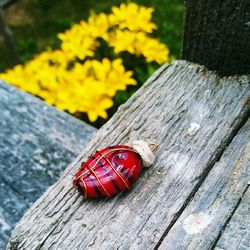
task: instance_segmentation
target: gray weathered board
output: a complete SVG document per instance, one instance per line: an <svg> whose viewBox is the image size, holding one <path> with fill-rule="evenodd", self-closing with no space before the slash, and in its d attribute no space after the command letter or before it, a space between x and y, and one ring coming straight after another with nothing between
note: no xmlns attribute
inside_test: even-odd
<svg viewBox="0 0 250 250"><path fill-rule="evenodd" d="M61 173L74 158L81 151L91 138L96 129L64 113L59 111L36 98L19 90L12 86L6 84L0 80L0 250L6 246L12 230L16 222L20 220L25 210L51 185L56 181Z"/></svg>
<svg viewBox="0 0 250 250"><path fill-rule="evenodd" d="M250 112L250 80L248 76L222 78L200 66L182 61L177 61L171 65L165 65L158 70L128 102L122 106L110 121L98 131L87 147L69 166L59 180L44 193L26 213L13 232L12 237L8 245L9 249L141 249L151 249L155 247L159 247L179 218L189 207L194 196L211 170L210 176L213 172L214 167L219 169L223 167L215 164L221 157L225 148L229 145L242 126L248 119ZM125 192L111 199L97 200L85 200L77 191L72 188L72 179L74 174L84 160L96 149L109 145L126 142L135 139L142 139L160 144L156 154L157 160L151 168L145 171L140 179L129 192ZM228 195L229 203L226 214L230 214L230 208L235 206L236 197ZM229 165L229 170L234 169L234 165ZM243 169L237 174L236 178L242 173ZM222 180L231 173L225 174ZM213 195L213 188L209 194ZM207 198L209 202L213 198Z"/></svg>
<svg viewBox="0 0 250 250"><path fill-rule="evenodd" d="M247 190L244 194L241 199L242 199L227 226L225 228L220 238L219 238L215 248L217 250L226 249L224 250L233 249L242 249L240 250L246 249L244 250L250 249L250 190L249 186ZM249 169L250 164L248 160L248 167ZM248 158L250 154L248 150ZM250 171L248 168L248 176L249 176L249 171Z"/></svg>
<svg viewBox="0 0 250 250"><path fill-rule="evenodd" d="M243 249L243 244L245 245L246 249L250 249L250 205L248 208L248 215L246 208L250 201L245 200L240 204L242 198L249 188L250 176L250 118L239 132L223 154L219 161L215 164L205 180L200 187L190 203L186 208L173 227L169 230L160 247L161 250L166 249L208 249L215 245L220 238L220 243L221 249ZM234 224L239 223L238 227L231 226L227 231L223 233L222 239L221 234L225 228L228 222L235 213L235 208L239 214ZM241 245L240 239L245 236L245 242ZM249 195L244 198L250 199ZM240 203L239 211L237 208ZM233 247L232 243L237 244Z"/></svg>

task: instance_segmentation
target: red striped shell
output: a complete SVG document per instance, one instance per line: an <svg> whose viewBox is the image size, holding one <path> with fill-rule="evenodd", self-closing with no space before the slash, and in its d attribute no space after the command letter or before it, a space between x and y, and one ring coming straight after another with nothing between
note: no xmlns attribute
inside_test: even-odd
<svg viewBox="0 0 250 250"><path fill-rule="evenodd" d="M86 163L82 163L81 167L76 174L73 182L73 186L79 190L86 198L90 198L109 197L121 191L125 190L130 189L132 184L136 181L141 173L142 167L142 160L139 154L130 147L126 145L118 145L105 148L99 151L98 151L87 160Z"/></svg>

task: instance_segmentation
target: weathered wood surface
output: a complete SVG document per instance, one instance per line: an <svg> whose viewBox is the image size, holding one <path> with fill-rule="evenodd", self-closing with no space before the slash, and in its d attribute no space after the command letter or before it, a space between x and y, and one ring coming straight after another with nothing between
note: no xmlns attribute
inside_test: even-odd
<svg viewBox="0 0 250 250"><path fill-rule="evenodd" d="M8 245L9 249L145 249L157 247L174 224L196 192L211 169L246 120L250 112L250 78L245 76L239 77L220 78L215 73L208 71L203 67L182 61L177 61L172 65L165 65L155 74L146 83L126 104L122 106L110 121L99 130L86 149L70 165L59 180L40 197L24 216L15 229ZM84 200L82 196L72 188L72 179L75 172L83 161L95 150L111 144L121 143L138 138L154 142L160 145L157 155L157 160L154 166L145 172L130 192L123 193L113 199L99 200Z"/></svg>
<svg viewBox="0 0 250 250"><path fill-rule="evenodd" d="M16 191L11 188L1 177L0 179L0 249L6 249L7 243L10 237L12 229L13 229L15 225L21 218L24 213L28 208L30 204L23 196ZM0 164L0 165L1 172L5 170L2 169L2 164Z"/></svg>
<svg viewBox="0 0 250 250"><path fill-rule="evenodd" d="M219 250L226 249L224 250L233 249L250 249L250 189L249 186L243 197L237 209L233 215L229 223L224 230L221 237L220 238L216 245L215 250Z"/></svg>
<svg viewBox="0 0 250 250"><path fill-rule="evenodd" d="M248 121L236 136L223 154L220 160L214 166L205 180L202 184L190 203L186 208L178 220L166 236L159 249L174 249L178 250L185 249L210 249L220 239L220 244L222 249L243 249L243 241L242 248L239 247L241 238L245 238L245 245L246 249L250 249L249 233L250 231L250 205L249 207L250 197L244 197L249 186L250 176L250 118ZM221 238L220 236L229 221L231 224ZM236 209L238 214L232 223L231 221ZM241 203L241 197L246 198Z"/></svg>
<svg viewBox="0 0 250 250"><path fill-rule="evenodd" d="M250 0L225 0L221 1L215 0L185 0L185 13L182 58L186 60L204 65L210 69L219 71L223 75L250 74Z"/></svg>
<svg viewBox="0 0 250 250"><path fill-rule="evenodd" d="M25 210L51 185L57 180L60 174L89 141L96 129L46 104L40 100L19 90L12 86L5 84L0 79L0 249L3 249L3 245L7 243L15 223L20 220Z"/></svg>

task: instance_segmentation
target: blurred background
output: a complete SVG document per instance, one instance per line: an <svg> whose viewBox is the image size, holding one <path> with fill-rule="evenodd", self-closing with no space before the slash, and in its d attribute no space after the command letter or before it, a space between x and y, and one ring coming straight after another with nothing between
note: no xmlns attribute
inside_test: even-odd
<svg viewBox="0 0 250 250"><path fill-rule="evenodd" d="M127 100L160 65L179 58L182 41L183 1L179 0L123 1L116 0L112 1L102 0L97 1L91 0L86 1L78 0L19 0L11 1L1 9L0 58L0 78L9 83L44 100L48 103L77 117L97 127L101 126L112 116L119 106ZM12 40L6 43L6 27ZM10 50L9 46L13 46L11 54Z"/></svg>

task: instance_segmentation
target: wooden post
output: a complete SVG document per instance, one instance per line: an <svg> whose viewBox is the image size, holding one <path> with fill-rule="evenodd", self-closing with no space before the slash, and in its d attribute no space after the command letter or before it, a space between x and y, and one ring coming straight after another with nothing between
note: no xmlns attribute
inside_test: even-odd
<svg viewBox="0 0 250 250"><path fill-rule="evenodd" d="M204 65L210 69L216 70L223 75L246 74L250 73L250 0L219 0L185 0L185 6L184 29L184 38L182 54L182 58L192 62L198 63Z"/></svg>

